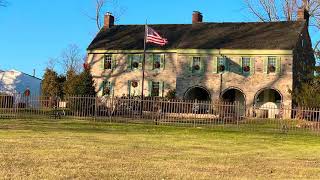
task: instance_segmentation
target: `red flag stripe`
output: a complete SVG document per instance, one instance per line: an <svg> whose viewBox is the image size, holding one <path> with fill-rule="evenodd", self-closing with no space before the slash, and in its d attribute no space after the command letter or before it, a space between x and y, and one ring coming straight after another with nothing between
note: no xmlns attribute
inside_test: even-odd
<svg viewBox="0 0 320 180"><path fill-rule="evenodd" d="M154 30L150 27L147 26L146 29L147 33L146 31L147 35L146 33L146 42L154 43L162 46L168 43L167 39L163 38Z"/></svg>
<svg viewBox="0 0 320 180"><path fill-rule="evenodd" d="M152 40L164 42L168 42L167 41L166 39L162 39L150 37L146 39L148 40Z"/></svg>
<svg viewBox="0 0 320 180"><path fill-rule="evenodd" d="M147 37L147 41L156 41L163 42L167 42L167 40L165 39L151 38L152 37L148 38Z"/></svg>

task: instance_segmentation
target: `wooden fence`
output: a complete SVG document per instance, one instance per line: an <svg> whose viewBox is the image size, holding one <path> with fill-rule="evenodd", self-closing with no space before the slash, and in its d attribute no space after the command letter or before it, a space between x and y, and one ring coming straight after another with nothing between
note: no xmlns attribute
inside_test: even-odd
<svg viewBox="0 0 320 180"><path fill-rule="evenodd" d="M114 98L81 96L72 96L62 99L54 97L45 97L41 96L27 97L16 95L5 96L0 94L0 119L25 118L49 118L53 119L68 118L72 118L87 119L99 121L130 123L150 123L160 125L191 126L196 127L207 126L205 127L247 129L261 129L273 131L293 132L297 131L320 132L320 113L319 109L304 108L266 107L261 108L255 107L245 107L237 102L213 102L197 101L175 100L167 100L147 97L143 99L137 98Z"/></svg>

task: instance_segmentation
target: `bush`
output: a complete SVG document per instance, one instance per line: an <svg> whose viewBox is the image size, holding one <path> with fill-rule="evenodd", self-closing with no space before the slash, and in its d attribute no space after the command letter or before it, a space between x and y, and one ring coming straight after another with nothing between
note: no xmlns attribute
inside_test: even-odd
<svg viewBox="0 0 320 180"><path fill-rule="evenodd" d="M175 89L173 90L169 90L165 98L169 100L176 99L176 90Z"/></svg>

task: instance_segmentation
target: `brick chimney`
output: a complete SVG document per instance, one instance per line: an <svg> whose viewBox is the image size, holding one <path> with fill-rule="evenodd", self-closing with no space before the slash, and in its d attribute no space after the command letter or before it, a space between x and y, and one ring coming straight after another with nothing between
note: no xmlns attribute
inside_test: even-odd
<svg viewBox="0 0 320 180"><path fill-rule="evenodd" d="M201 23L203 22L203 17L202 13L198 11L194 11L192 15L192 24Z"/></svg>
<svg viewBox="0 0 320 180"><path fill-rule="evenodd" d="M107 12L104 17L104 28L108 29L109 28L113 27L114 25L114 21L115 19L113 15L109 12Z"/></svg>
<svg viewBox="0 0 320 180"><path fill-rule="evenodd" d="M303 6L298 9L297 17L297 21L306 21L308 26L310 17L309 10L309 1L307 0L303 0Z"/></svg>

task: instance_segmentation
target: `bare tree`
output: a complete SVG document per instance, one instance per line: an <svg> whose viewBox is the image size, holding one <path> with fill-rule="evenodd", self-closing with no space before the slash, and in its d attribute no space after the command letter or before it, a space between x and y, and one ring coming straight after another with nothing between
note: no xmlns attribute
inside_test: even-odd
<svg viewBox="0 0 320 180"><path fill-rule="evenodd" d="M56 66L58 60L55 58L49 58L47 62L46 63L46 68L49 69L54 70Z"/></svg>
<svg viewBox="0 0 320 180"><path fill-rule="evenodd" d="M83 62L83 56L80 49L77 45L73 44L71 44L62 52L60 60L57 61L60 63L65 73L70 70L73 70L78 73L81 71Z"/></svg>
<svg viewBox="0 0 320 180"><path fill-rule="evenodd" d="M305 6L309 10L310 16L310 28L316 32L320 32L320 0L244 0L245 3L249 11L261 21L266 22L275 21L279 21L283 20L292 21L296 20L298 11L301 7ZM318 38L314 45L314 49L316 57L320 58L320 41Z"/></svg>
<svg viewBox="0 0 320 180"><path fill-rule="evenodd" d="M103 19L104 15L106 12L110 12L115 15L115 21L118 21L121 15L124 13L125 9L121 6L119 5L118 0L93 0L95 4L95 15L88 15L88 13L86 13L87 17L95 22L96 26L98 29L99 30L103 28Z"/></svg>

